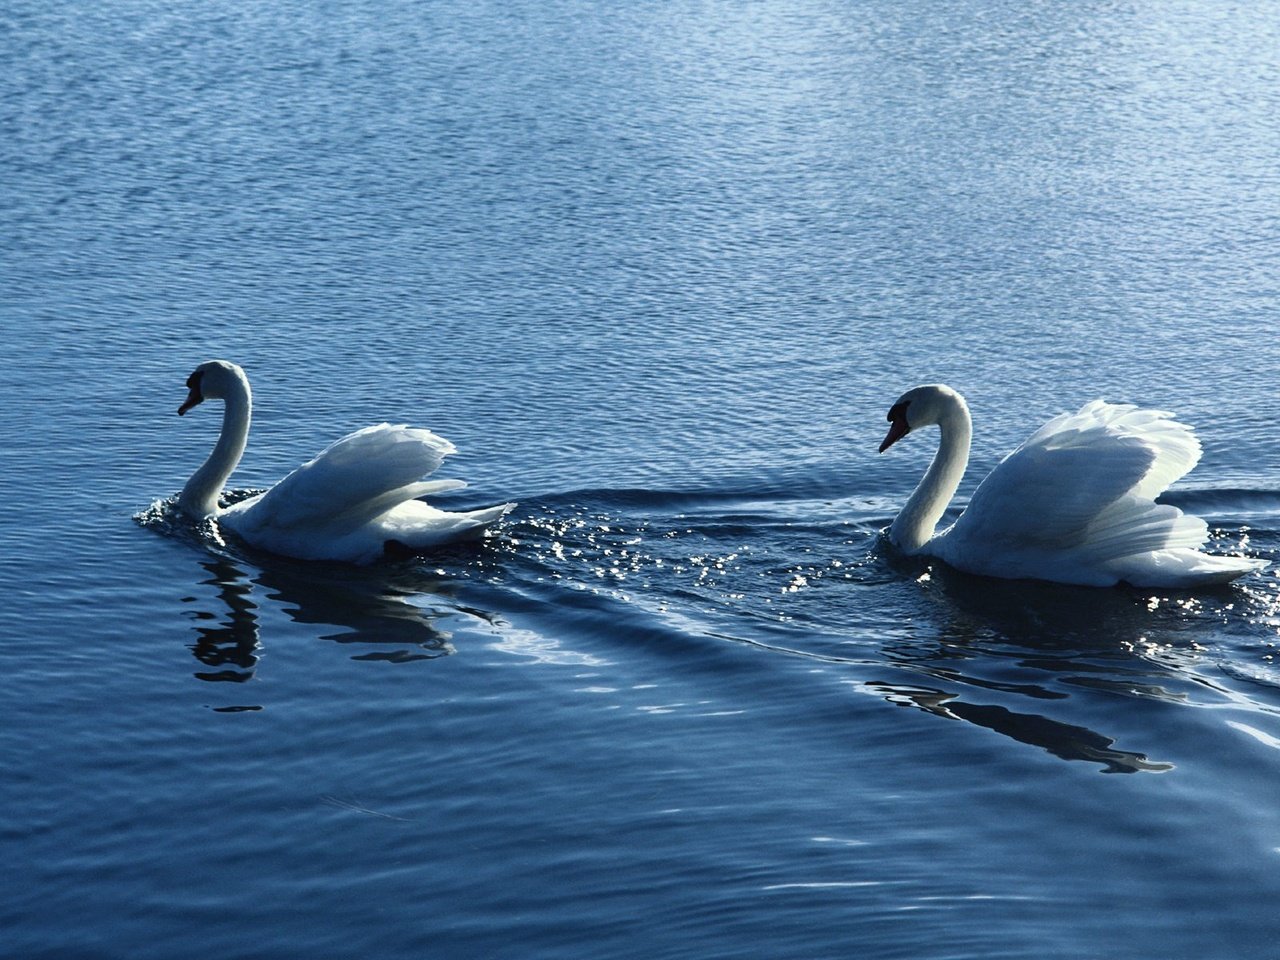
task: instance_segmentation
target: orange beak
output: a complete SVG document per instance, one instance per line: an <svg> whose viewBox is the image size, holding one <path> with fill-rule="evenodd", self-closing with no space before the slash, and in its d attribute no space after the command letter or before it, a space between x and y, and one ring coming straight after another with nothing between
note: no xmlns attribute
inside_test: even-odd
<svg viewBox="0 0 1280 960"><path fill-rule="evenodd" d="M882 453L898 440L907 435L911 429L907 421L906 412L906 403L895 405L889 412L887 418L891 425L887 434L879 448L879 452Z"/></svg>

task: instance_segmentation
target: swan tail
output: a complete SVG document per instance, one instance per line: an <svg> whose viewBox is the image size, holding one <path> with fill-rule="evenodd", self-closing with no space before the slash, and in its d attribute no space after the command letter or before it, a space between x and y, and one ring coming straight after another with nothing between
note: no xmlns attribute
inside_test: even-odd
<svg viewBox="0 0 1280 960"><path fill-rule="evenodd" d="M507 502L490 507L479 509L465 513L464 516L471 518L473 522L480 524L489 524L503 517L516 508L517 502Z"/></svg>
<svg viewBox="0 0 1280 960"><path fill-rule="evenodd" d="M1201 550L1209 535L1206 521L1167 504L1160 504L1129 496L1104 511L1091 526L1088 547L1091 560L1114 573L1117 580L1139 587L1191 587L1225 583L1266 566L1268 562L1243 557L1212 555Z"/></svg>
<svg viewBox="0 0 1280 960"><path fill-rule="evenodd" d="M483 534L488 527L515 509L517 503L509 502L494 506L452 515L462 518L456 528L455 539L466 539Z"/></svg>
<svg viewBox="0 0 1280 960"><path fill-rule="evenodd" d="M421 501L414 500L400 505L381 518L379 525L385 537L411 549L422 549L481 536L487 527L513 510L517 504L505 503L470 511L456 512L441 511Z"/></svg>
<svg viewBox="0 0 1280 960"><path fill-rule="evenodd" d="M1212 555L1196 550L1182 548L1154 551L1116 563L1113 568L1118 580L1136 587L1190 588L1226 584L1240 577L1268 566L1267 561L1236 556Z"/></svg>

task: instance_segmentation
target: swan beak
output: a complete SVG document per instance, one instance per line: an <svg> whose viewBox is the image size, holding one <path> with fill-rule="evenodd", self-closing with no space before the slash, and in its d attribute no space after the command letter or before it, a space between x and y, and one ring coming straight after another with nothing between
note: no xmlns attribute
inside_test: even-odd
<svg viewBox="0 0 1280 960"><path fill-rule="evenodd" d="M202 402L204 398L201 393L198 386L193 386L190 390L189 394L185 402L179 407L177 412L179 416L182 416L188 411Z"/></svg>
<svg viewBox="0 0 1280 960"><path fill-rule="evenodd" d="M907 421L905 404L896 405L890 410L887 418L891 425L888 433L878 449L881 454L897 441L908 434L911 428Z"/></svg>

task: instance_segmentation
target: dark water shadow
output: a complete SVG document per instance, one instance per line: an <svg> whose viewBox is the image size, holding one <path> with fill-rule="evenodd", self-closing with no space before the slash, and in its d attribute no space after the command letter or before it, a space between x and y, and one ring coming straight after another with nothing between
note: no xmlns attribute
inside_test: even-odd
<svg viewBox="0 0 1280 960"><path fill-rule="evenodd" d="M883 651L888 662L938 681L939 685L867 684L891 702L919 709L937 716L969 722L1065 759L1099 763L1105 772L1159 772L1173 769L1172 764L1151 759L1145 753L1117 748L1113 739L1087 726L1053 717L1067 708L1079 713L1078 694L1088 692L1175 704L1189 703L1191 688L1201 693L1213 685L1188 667L1203 656L1198 640L1215 611L1228 611L1237 596L1230 586L1195 592L1145 589L1076 587L1036 581L1008 581L969 575L937 562L906 558L886 558L900 573L913 577L928 626L909 641L886 644ZM1042 704L1035 712L1015 709L1025 698ZM1147 654L1153 648L1168 652L1162 659Z"/></svg>
<svg viewBox="0 0 1280 960"><path fill-rule="evenodd" d="M1166 663L1143 653L1150 644L1175 645L1186 661L1196 657L1195 637L1205 626L1203 619L1164 609L1184 599L1230 602L1230 587L1209 598L1159 593L1160 611L1153 611L1149 592L991 579L964 574L932 560L905 557L883 548L883 539L873 526L820 526L745 519L733 526L728 543L749 538L765 547L727 567L710 587L690 580L697 564L690 551L713 556L718 545L698 538L694 528L719 530L728 518L723 513L699 522L655 519L655 529L676 528L694 543L660 537L614 506L581 527L548 519L545 531L527 519L518 556L509 557L508 575L520 580L522 590L553 607L562 629L575 617L577 629L593 632L626 616L628 644L646 643L653 651L679 657L686 671L704 660L719 672L727 666L699 642L705 638L837 666L857 676L856 684L893 704L972 724L1063 759L1097 764L1106 772L1157 772L1171 769L1170 763L1116 743L1118 738L1099 730L1109 714L1089 700L1094 694L1184 704L1191 681L1173 656ZM627 549L641 558L627 580L592 579L584 573L624 565ZM647 592L652 575L661 601L646 617L624 595ZM779 592L797 557L804 557L806 584L796 593ZM559 552L540 545L538 535L566 548ZM566 591L561 584L576 583L593 589ZM664 571L689 570L682 581ZM564 578L541 583L548 570ZM848 616L850 603L868 608ZM655 574L655 556L665 565Z"/></svg>

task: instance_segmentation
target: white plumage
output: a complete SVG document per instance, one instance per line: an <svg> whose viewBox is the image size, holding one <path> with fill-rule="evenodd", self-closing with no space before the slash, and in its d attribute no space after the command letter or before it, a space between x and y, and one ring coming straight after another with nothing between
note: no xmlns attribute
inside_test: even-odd
<svg viewBox="0 0 1280 960"><path fill-rule="evenodd" d="M452 443L425 429L383 423L361 429L338 440L265 492L220 510L217 497L244 451L251 417L251 392L242 368L228 361L210 361L199 366L188 380L189 396L179 410L180 416L205 399L220 398L225 404L223 427L213 453L187 483L179 498L179 507L195 518L213 517L254 547L297 558L368 563L385 555L387 549L418 550L477 535L515 506L508 503L469 512L449 513L415 498L465 487L462 480L424 481L455 449Z"/></svg>
<svg viewBox="0 0 1280 960"><path fill-rule="evenodd" d="M1209 535L1204 521L1153 499L1197 464L1202 450L1190 427L1172 420L1169 413L1096 400L1047 422L985 477L956 523L934 536L934 530L959 483L967 464L972 425L967 407L959 393L944 385L927 385L906 392L889 411L891 426L881 451L912 430L937 423L942 437L933 464L890 528L890 539L907 553L932 555L959 569L982 575L1104 586L1122 582L1141 587L1187 587L1227 582L1266 565L1265 561L1206 554L1201 549Z"/></svg>

